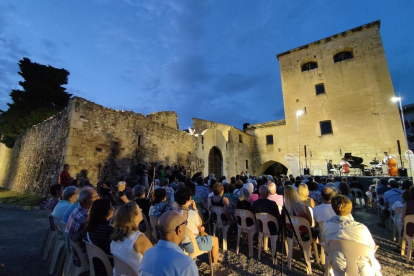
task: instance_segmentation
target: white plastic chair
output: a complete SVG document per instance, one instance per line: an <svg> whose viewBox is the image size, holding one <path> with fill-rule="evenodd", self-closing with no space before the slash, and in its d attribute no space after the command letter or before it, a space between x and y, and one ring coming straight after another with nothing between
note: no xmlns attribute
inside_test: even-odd
<svg viewBox="0 0 414 276"><path fill-rule="evenodd" d="M50 226L48 226L49 230L47 232L47 236L45 245L43 249L43 260L47 260L50 252L53 250L53 246L52 246L55 240L56 240L57 234L55 230L52 230ZM49 219L51 216L48 217L48 218Z"/></svg>
<svg viewBox="0 0 414 276"><path fill-rule="evenodd" d="M152 238L154 242L152 243L156 244L158 241L157 231L156 231L158 223L158 219L159 218L150 216L150 222L152 230Z"/></svg>
<svg viewBox="0 0 414 276"><path fill-rule="evenodd" d="M381 200L381 198L382 200L384 196L383 194L381 195L377 195L377 201L378 213L379 217L381 215L381 211L384 209L384 205L380 204Z"/></svg>
<svg viewBox="0 0 414 276"><path fill-rule="evenodd" d="M241 233L247 233L248 237L249 251L249 258L253 257L253 242L254 236L258 231L258 229L255 215L250 211L241 209L236 209L235 211L235 215L237 219L237 222L240 218L241 224L240 226L238 223L238 234L237 239L236 254L240 253L239 252L239 248ZM253 225L249 226L247 226L247 218L249 218L253 221Z"/></svg>
<svg viewBox="0 0 414 276"><path fill-rule="evenodd" d="M227 232L230 226L229 224L225 224L222 220L222 213L224 216L224 207L212 206L211 207L211 211L210 215L213 216L213 214L215 214L217 218L216 223L213 223L213 236L215 236L215 233L217 228L221 228L222 229L223 245L223 250L226 251L227 249Z"/></svg>
<svg viewBox="0 0 414 276"><path fill-rule="evenodd" d="M396 217L400 219L403 208L404 207L400 207L395 209L390 212L390 229L393 229L393 241L394 241L398 240L399 244L401 241L401 234L402 230L401 223L402 222L396 221Z"/></svg>
<svg viewBox="0 0 414 276"><path fill-rule="evenodd" d="M332 262L333 252L340 252L345 255L346 261L345 275L359 275L358 270L358 258L361 256L369 257L371 265L373 264L372 258L374 257L374 253L372 249L367 246L357 242L344 240L330 240L328 246L329 255L326 256L325 269L325 276L329 276L329 272L331 265L335 271L336 264Z"/></svg>
<svg viewBox="0 0 414 276"><path fill-rule="evenodd" d="M114 264L116 275L127 276L138 276L138 275L132 267L121 258L118 256L114 254L113 253Z"/></svg>
<svg viewBox="0 0 414 276"><path fill-rule="evenodd" d="M64 234L64 230L65 230L62 226L60 219L54 217L53 216L56 235L55 242L53 248L51 252L51 262L49 268L49 274L53 274L55 269L56 264L60 253L62 249L64 249L65 243L64 238L65 238ZM65 251L63 250L63 255L65 255Z"/></svg>
<svg viewBox="0 0 414 276"><path fill-rule="evenodd" d="M311 244L315 252L316 263L320 262L317 248L316 243L316 239L313 239L309 222L307 219L301 217L291 216L293 227L298 237L299 242L302 246L307 266L307 272L310 276L312 273L310 257L311 254L310 249ZM295 238L294 236L291 238L287 237L288 247L288 266L291 270L292 253L293 249L293 241ZM301 225L307 228L310 239L307 241L303 241L301 238L299 228ZM290 223L287 217L286 218L286 223Z"/></svg>
<svg viewBox="0 0 414 276"><path fill-rule="evenodd" d="M102 249L91 243L85 241L86 249L88 256L91 275L95 275L95 269L93 263L93 259L96 258L100 260L103 264L105 266L106 272L108 276L112 276L113 274L113 269L108 256Z"/></svg>
<svg viewBox="0 0 414 276"><path fill-rule="evenodd" d="M208 253L210 268L210 275L213 276L213 270L214 272L212 260L212 255L211 251L201 251L198 246L193 233L192 232L188 227L185 227L185 235L189 237L192 243L194 250L192 253L186 252L185 253L190 257L194 259L200 255L207 253Z"/></svg>
<svg viewBox="0 0 414 276"><path fill-rule="evenodd" d="M73 263L73 254L70 248L68 233L65 231L63 232L64 236L64 245L65 243L64 249L65 254L63 270L63 275L65 276L69 276ZM62 229L66 229L66 223L60 222Z"/></svg>
<svg viewBox="0 0 414 276"><path fill-rule="evenodd" d="M405 254L406 240L408 244L407 251L406 262L409 263L410 263L412 252L414 237L411 237L407 235L407 224L409 223L413 223L414 225L414 215L406 215L404 219L404 234L402 238L401 251L401 255L404 256Z"/></svg>
<svg viewBox="0 0 414 276"><path fill-rule="evenodd" d="M355 202L358 200L359 202L359 207L362 208L363 208L364 204L363 206L363 200L365 204L365 201L363 197L363 193L361 189L357 188L351 188L350 191L354 198Z"/></svg>
<svg viewBox="0 0 414 276"><path fill-rule="evenodd" d="M77 253L78 254L76 254L80 262L80 266L77 266L72 260L72 265L70 273L70 276L77 276L85 272L91 271L89 269L89 265L88 261L82 251L82 250L78 244L70 239L69 240L71 247L72 250Z"/></svg>
<svg viewBox="0 0 414 276"><path fill-rule="evenodd" d="M322 238L323 226L324 222L322 220L321 222L317 222L318 224L319 232L318 243L320 244L321 250L320 258L320 262L323 266L325 263L325 250L323 246L322 245Z"/></svg>
<svg viewBox="0 0 414 276"><path fill-rule="evenodd" d="M257 222L259 233L259 241L258 260L261 260L261 255L262 245L266 251L267 248L268 238L270 238L271 244L271 250L272 254L273 264L277 264L277 259L275 255L276 251L276 246L278 238L278 235L272 235L270 232L268 225L269 222L273 222L276 226L277 230L279 230L279 226L278 221L276 217L267 213L256 213L255 215ZM286 246L286 242L285 240L285 244Z"/></svg>

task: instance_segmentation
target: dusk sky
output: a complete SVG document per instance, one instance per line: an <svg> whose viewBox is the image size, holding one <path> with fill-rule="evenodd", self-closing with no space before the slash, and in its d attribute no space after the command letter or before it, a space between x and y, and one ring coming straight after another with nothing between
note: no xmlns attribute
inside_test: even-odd
<svg viewBox="0 0 414 276"><path fill-rule="evenodd" d="M18 61L26 56L35 62L67 69L70 73L67 92L113 109L131 110L145 115L157 111L174 111L178 113L180 128L184 129L193 124L191 118L195 117L232 125L241 129L244 122L255 123L283 119L284 114L279 65L276 54L376 20L381 20L380 32L396 94L401 94L404 104L414 103L414 1L319 1L279 0L267 1L251 0L213 1L191 0L186 1L92 0L88 1L38 0L0 0L0 109L7 109L10 90L18 87Z"/></svg>

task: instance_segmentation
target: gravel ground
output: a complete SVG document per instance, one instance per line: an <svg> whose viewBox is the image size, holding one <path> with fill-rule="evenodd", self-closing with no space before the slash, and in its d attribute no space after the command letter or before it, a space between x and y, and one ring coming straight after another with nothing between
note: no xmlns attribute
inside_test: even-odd
<svg viewBox="0 0 414 276"><path fill-rule="evenodd" d="M397 247L397 243L392 241L392 234L391 230L381 228L376 225L378 221L378 217L375 210L369 209L356 209L354 216L356 220L364 223L370 230L379 249L377 250L376 257L379 261L382 267L381 271L384 276L389 275L397 276L398 275L414 275L414 253L411 263L407 264L402 256L393 250ZM214 275L220 276L247 275L251 276L254 275L280 275L281 268L280 263L280 254L278 254L278 265L274 266L272 264L271 257L269 252L262 253L261 261L257 260L258 249L255 244L254 253L254 258L248 258L248 246L241 246L241 251L238 256L235 254L236 242L230 241L228 245L227 261L215 268ZM287 263L285 263L282 275L306 275L306 268L303 261L297 257L292 262L292 270L287 270ZM197 262L200 269L200 275L209 275L210 270L206 259L201 258ZM318 264L312 263L312 269L313 275L324 275L324 267ZM297 251L297 255L301 254Z"/></svg>
<svg viewBox="0 0 414 276"><path fill-rule="evenodd" d="M0 268L0 275L16 276L27 275L48 275L46 261L42 261L40 252L47 224L46 211L34 211L6 209L0 203L0 262L5 266ZM368 226L376 242L379 246L376 256L381 264L383 275L414 275L414 258L408 266L404 258L394 251L396 243L392 241L392 231L375 226L378 218L374 210L370 209L356 209L355 218ZM235 255L236 242L229 239L227 255L224 262L215 268L214 275L220 276L251 275L280 275L280 253L278 261L279 265L273 266L269 252L262 252L261 262L257 260L258 248L254 247L254 258L248 258L248 247L241 242L240 255ZM297 258L292 261L292 269L288 271L286 263L283 275L306 275L306 270L303 262ZM209 275L209 268L206 254L197 260L201 275ZM323 275L324 271L323 266L312 263L313 275Z"/></svg>

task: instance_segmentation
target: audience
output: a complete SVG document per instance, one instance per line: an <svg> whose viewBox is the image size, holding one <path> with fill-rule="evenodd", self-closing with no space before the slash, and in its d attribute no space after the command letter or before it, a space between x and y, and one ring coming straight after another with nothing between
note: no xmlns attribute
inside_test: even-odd
<svg viewBox="0 0 414 276"><path fill-rule="evenodd" d="M278 206L280 209L283 205L283 195L280 195L276 193L276 184L272 182L269 185L268 183L268 188L267 186L269 193L267 199L268 199L275 202Z"/></svg>
<svg viewBox="0 0 414 276"><path fill-rule="evenodd" d="M247 210L253 212L252 208L252 204L249 200L251 195L250 191L246 188L242 188L240 191L239 200L236 207L238 209ZM247 218L246 223L247 221L247 226L250 226L254 224L253 220L251 218ZM238 225L241 225L241 222L239 218L237 218L237 221Z"/></svg>
<svg viewBox="0 0 414 276"><path fill-rule="evenodd" d="M380 196L385 195L383 194L392 188L388 187L388 182L386 178L382 178L377 181L377 185L375 189L376 196L377 198ZM384 205L384 200L382 199L379 200L379 205Z"/></svg>
<svg viewBox="0 0 414 276"><path fill-rule="evenodd" d="M290 186L286 186L284 192L285 202L285 206L290 215L291 216L295 216L304 218L308 220L310 227L313 223L312 215L309 207L302 203L299 198L298 194L294 188ZM302 240L306 241L310 239L308 229L304 227L299 228L299 229ZM314 238L318 236L317 229L312 227L311 226L311 231ZM288 230L292 229L291 223L286 222L286 227ZM289 237L293 233L288 232Z"/></svg>
<svg viewBox="0 0 414 276"><path fill-rule="evenodd" d="M204 186L203 178L204 177L200 176L197 178L196 189L196 194L202 198L203 202L206 206L207 203L207 200L209 192L208 188Z"/></svg>
<svg viewBox="0 0 414 276"><path fill-rule="evenodd" d="M224 208L224 213L221 218L224 223L228 223L232 222L232 217L229 210L230 204L230 203L228 199L229 198L223 197L224 192L224 188L222 184L220 183L215 183L213 187L213 197L211 197L211 206L225 207Z"/></svg>
<svg viewBox="0 0 414 276"><path fill-rule="evenodd" d="M186 226L190 229L194 236L197 243L198 248L202 251L212 251L213 264L219 262L219 245L218 238L206 234L202 225L202 221L197 210L197 207L193 199L191 201L190 190L186 188L177 191L175 194L176 203L178 204L177 211L181 211L187 215L187 222ZM182 242L182 244L186 251L190 253L194 252L194 246L191 241L190 237L186 236ZM192 209L188 208L191 207Z"/></svg>
<svg viewBox="0 0 414 276"><path fill-rule="evenodd" d="M160 233L160 239L156 245L146 251L139 270L141 276L198 276L198 269L193 259L186 255L178 245L185 239L185 227L188 223L187 216L175 211L169 211L160 216L158 225Z"/></svg>
<svg viewBox="0 0 414 276"><path fill-rule="evenodd" d="M100 248L108 255L112 255L110 248L111 241L109 236L114 232L114 228L108 223L113 214L114 210L111 203L109 199L105 199L98 199L94 201L90 210L88 218L86 222L86 232L87 230L86 240ZM102 262L98 261L94 258L95 276L106 276L106 270Z"/></svg>
<svg viewBox="0 0 414 276"><path fill-rule="evenodd" d="M58 203L62 195L62 191L63 187L61 184L55 184L51 186L49 190L51 195L52 195L52 198L51 198L46 202L44 207L49 210L52 211L53 211L55 207Z"/></svg>
<svg viewBox="0 0 414 276"><path fill-rule="evenodd" d="M253 213L257 214L258 213L266 213L274 216L277 219L279 226L281 222L281 218L278 206L275 201L269 200L268 197L269 192L268 188L264 185L263 185L259 187L260 198L253 203L252 206ZM270 222L268 226L271 234L273 235L277 235L278 234L278 230L276 226L273 222Z"/></svg>
<svg viewBox="0 0 414 276"><path fill-rule="evenodd" d="M318 187L317 183L313 182L312 178L310 177L309 176L310 181L307 184L309 191L309 197L313 199L316 206L317 205L322 204L323 200L321 196L321 192L319 190L318 192Z"/></svg>
<svg viewBox="0 0 414 276"><path fill-rule="evenodd" d="M385 221L389 219L390 215L391 208L395 202L400 201L402 201L402 197L403 189L402 191L399 187L399 183L395 180L391 180L390 183L390 187L391 189L385 192L383 197L384 201L384 207L381 212L381 216L380 217L381 221L377 223L377 225L383 228L385 228Z"/></svg>
<svg viewBox="0 0 414 276"><path fill-rule="evenodd" d="M342 182L338 185L338 189L341 194L342 195L343 195L349 198L352 203L354 199L354 198L351 192L350 191L350 186L346 183Z"/></svg>
<svg viewBox="0 0 414 276"><path fill-rule="evenodd" d="M62 220L65 213L75 202L76 201L79 190L77 187L73 186L69 186L63 190L62 198L55 207L51 215L52 216L60 220Z"/></svg>
<svg viewBox="0 0 414 276"><path fill-rule="evenodd" d="M335 213L333 209L332 210L331 200L335 195L335 194L334 190L330 187L325 187L322 191L321 195L323 199L323 203L320 205L316 206L313 210L313 214L315 222L324 222L329 219L336 215L335 214Z"/></svg>
<svg viewBox="0 0 414 276"><path fill-rule="evenodd" d="M185 188L189 189L190 194L192 201L193 199L196 204L196 207L200 214L203 221L206 221L208 219L208 215L209 215L202 199L199 195L196 194L196 186L194 183L190 182L189 182L185 184Z"/></svg>
<svg viewBox="0 0 414 276"><path fill-rule="evenodd" d="M142 218L142 211L134 201L129 202L119 206L114 215L113 223L114 231L110 237L112 241L110 245L110 250L112 254L120 258L131 266L138 276L143 256L148 249L152 247L152 245L148 238L138 230L138 226ZM113 276L117 275L115 267Z"/></svg>
<svg viewBox="0 0 414 276"><path fill-rule="evenodd" d="M414 214L414 188L413 186L409 188L410 200L407 202L405 204L403 208L401 219L401 222L404 223L405 216ZM406 229L407 233L406 234L411 237L414 236L414 224L412 223L408 223Z"/></svg>
<svg viewBox="0 0 414 276"><path fill-rule="evenodd" d="M302 184L299 184L298 190L297 190L300 201L310 208L314 208L315 207L315 203L313 199L309 197L309 192L308 187L306 184L300 183Z"/></svg>
<svg viewBox="0 0 414 276"><path fill-rule="evenodd" d="M166 190L164 189L155 189L152 195L152 205L149 210L149 216L159 218L162 214L171 209L171 208L170 204L166 200Z"/></svg>
<svg viewBox="0 0 414 276"><path fill-rule="evenodd" d="M364 224L355 221L350 214L352 209L352 204L348 197L337 195L332 200L332 205L335 215L331 218L324 222L322 234L323 245L327 254L333 254L332 258L334 264L333 268L334 275L344 275L345 272L346 262L345 256L340 252L329 252L328 245L330 240L347 240L357 242L365 245L369 247L373 250L373 254L377 248L369 230ZM366 257L361 256L358 261L359 275L381 275L380 270L380 265L373 255L372 255L373 262L370 266L369 261Z"/></svg>

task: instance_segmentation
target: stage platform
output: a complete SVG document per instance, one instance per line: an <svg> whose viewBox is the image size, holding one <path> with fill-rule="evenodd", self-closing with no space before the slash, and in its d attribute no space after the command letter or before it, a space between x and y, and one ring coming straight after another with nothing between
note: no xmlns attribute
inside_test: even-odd
<svg viewBox="0 0 414 276"><path fill-rule="evenodd" d="M384 178L388 179L393 178L398 181L402 180L403 179L407 179L411 181L412 181L412 178L410 177L399 177L381 176L354 176L356 177L357 177L357 182L363 185L366 192L370 186L371 185L373 184L373 179L377 179ZM348 183L351 183L352 182L352 178L353 176L349 176L341 175L343 176L338 175L334 175L335 178L336 176L341 178L346 177L348 181ZM319 177L323 178L327 178L330 176L326 175L324 175Z"/></svg>

